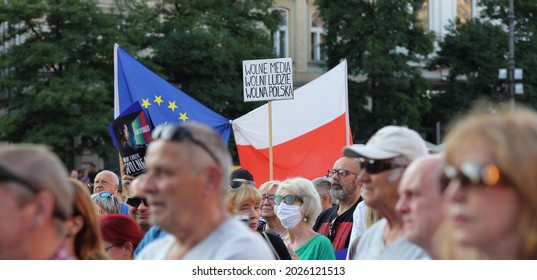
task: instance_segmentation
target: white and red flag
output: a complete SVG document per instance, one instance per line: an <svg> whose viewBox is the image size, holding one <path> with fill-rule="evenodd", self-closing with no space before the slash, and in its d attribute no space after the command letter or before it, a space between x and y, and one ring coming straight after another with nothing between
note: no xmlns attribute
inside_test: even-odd
<svg viewBox="0 0 537 280"><path fill-rule="evenodd" d="M310 179L325 175L335 161L342 156L341 152L344 146L352 143L352 138L350 130L348 112L347 71L347 62L343 61L333 69L295 91L293 100L284 100L272 101L272 135L273 157L273 179L278 180L299 176ZM269 136L268 103L232 121L232 126L239 156L241 167L251 172L258 185L269 180Z"/></svg>

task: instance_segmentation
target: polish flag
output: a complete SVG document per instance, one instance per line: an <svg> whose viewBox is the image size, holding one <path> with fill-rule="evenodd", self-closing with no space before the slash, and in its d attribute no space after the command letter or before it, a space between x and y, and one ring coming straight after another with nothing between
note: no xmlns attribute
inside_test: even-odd
<svg viewBox="0 0 537 280"><path fill-rule="evenodd" d="M284 100L272 101L272 135L273 157L273 180L280 180L300 176L310 180L327 174L327 170L332 168L335 161L342 156L341 152L344 146L352 144L348 113L347 73L347 62L343 61L333 69L295 91L293 100ZM269 180L269 138L268 103L233 121L232 126L237 147L241 167L251 172L258 186Z"/></svg>

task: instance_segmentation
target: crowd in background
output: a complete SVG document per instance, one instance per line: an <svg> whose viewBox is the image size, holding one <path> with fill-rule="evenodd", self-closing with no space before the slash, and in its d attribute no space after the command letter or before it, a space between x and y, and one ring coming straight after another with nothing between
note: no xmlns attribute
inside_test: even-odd
<svg viewBox="0 0 537 280"><path fill-rule="evenodd" d="M492 109L490 105L475 110L454 122L444 141L444 152L430 153L417 131L392 124L379 130L365 144L342 147L342 154L327 171L312 180L299 177L256 183L252 174L242 168L232 171L231 155L217 133L207 126L192 122L162 125L155 128L145 159L146 170L139 176L121 175L109 170L73 170L70 175L59 158L43 146L28 144L10 144L0 148L0 259L42 259L121 260L144 259L336 260L385 259L537 259L537 182L537 112L524 108L508 109L501 107Z"/></svg>

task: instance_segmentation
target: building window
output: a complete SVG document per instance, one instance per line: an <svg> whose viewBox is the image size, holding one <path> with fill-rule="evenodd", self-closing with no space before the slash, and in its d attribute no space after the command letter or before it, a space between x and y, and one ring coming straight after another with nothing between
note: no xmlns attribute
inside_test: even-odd
<svg viewBox="0 0 537 280"><path fill-rule="evenodd" d="M421 6L418 11L418 19L421 23L425 31L429 31L429 19L428 0L424 0L421 2Z"/></svg>
<svg viewBox="0 0 537 280"><path fill-rule="evenodd" d="M272 39L275 53L279 57L288 57L289 39L288 40L289 28L289 14L287 10L278 8L279 9L275 9L280 13L281 17L281 21L279 24L278 28L272 35Z"/></svg>
<svg viewBox="0 0 537 280"><path fill-rule="evenodd" d="M470 19L472 14L472 0L457 0L457 16L462 23L463 23Z"/></svg>
<svg viewBox="0 0 537 280"><path fill-rule="evenodd" d="M324 43L325 35L325 31L323 28L323 22L318 13L314 12L311 16L311 24L310 31L311 29L310 47L311 51L310 56L310 60L313 62L320 62L324 61L326 57L325 53L322 48L322 44Z"/></svg>

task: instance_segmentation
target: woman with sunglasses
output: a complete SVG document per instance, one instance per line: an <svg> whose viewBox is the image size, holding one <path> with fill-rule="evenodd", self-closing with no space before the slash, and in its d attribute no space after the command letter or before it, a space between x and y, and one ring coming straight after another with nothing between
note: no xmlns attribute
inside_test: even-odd
<svg viewBox="0 0 537 280"><path fill-rule="evenodd" d="M228 208L232 214L235 214L237 218L244 220L246 224L252 231L256 232L266 241L273 252L277 260L291 260L291 257L283 241L277 236L273 234L261 231L257 231L260 214L260 208L262 196L254 186L248 183L243 183L240 187L234 188L233 187L229 189L226 196Z"/></svg>
<svg viewBox="0 0 537 280"><path fill-rule="evenodd" d="M311 229L322 209L319 195L311 181L303 178L291 178L280 183L276 192L274 199L276 207L276 212L283 226L288 229L288 234L283 239L290 252L293 259L310 260L335 260L335 254L331 243L329 239L323 235L317 233Z"/></svg>
<svg viewBox="0 0 537 280"><path fill-rule="evenodd" d="M454 240L459 245L475 248L483 259L537 259L537 181L537 113L526 109L520 109L511 113L509 108L503 108L501 112L491 114L489 105L485 111L472 114L461 120L446 137L446 165L444 170L445 180L445 196L450 202L449 211L450 221L454 226Z"/></svg>

